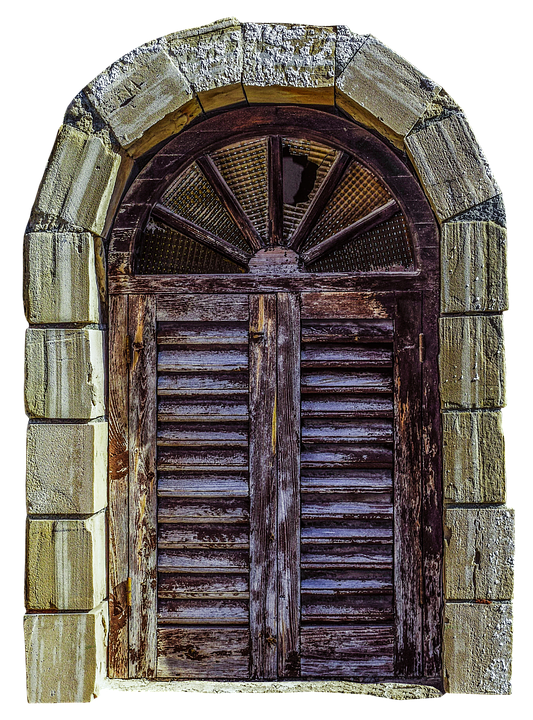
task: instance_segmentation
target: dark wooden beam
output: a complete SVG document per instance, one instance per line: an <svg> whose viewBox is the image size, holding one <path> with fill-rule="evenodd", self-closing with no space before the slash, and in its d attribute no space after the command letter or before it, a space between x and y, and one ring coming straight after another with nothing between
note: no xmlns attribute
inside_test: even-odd
<svg viewBox="0 0 533 720"><path fill-rule="evenodd" d="M331 250L334 246L342 244L357 237L389 219L401 210L394 199L392 200L377 208L368 214L332 236L324 240L311 248L306 252L302 254L302 258L307 265L315 261Z"/></svg>
<svg viewBox="0 0 533 720"><path fill-rule="evenodd" d="M268 190L269 194L268 203L269 227L269 244L273 246L281 245L283 240L283 182L282 169L283 165L282 158L282 141L280 136L269 137L268 148L268 175L269 181Z"/></svg>
<svg viewBox="0 0 533 720"><path fill-rule="evenodd" d="M152 208L152 215L166 225L220 253L240 265L247 265L251 255L237 248L228 242L180 216L158 203Z"/></svg>

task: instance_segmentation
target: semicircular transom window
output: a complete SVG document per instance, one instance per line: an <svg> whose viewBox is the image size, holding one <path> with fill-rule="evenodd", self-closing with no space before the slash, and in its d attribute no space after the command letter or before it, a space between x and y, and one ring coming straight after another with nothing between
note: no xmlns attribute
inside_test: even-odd
<svg viewBox="0 0 533 720"><path fill-rule="evenodd" d="M380 178L352 154L327 144L303 137L259 136L230 144L195 159L171 181L152 208L143 230L136 261L136 272L140 274L219 274L272 271L277 272L327 272L332 273L412 270L414 266L413 246L408 223L391 191Z"/></svg>

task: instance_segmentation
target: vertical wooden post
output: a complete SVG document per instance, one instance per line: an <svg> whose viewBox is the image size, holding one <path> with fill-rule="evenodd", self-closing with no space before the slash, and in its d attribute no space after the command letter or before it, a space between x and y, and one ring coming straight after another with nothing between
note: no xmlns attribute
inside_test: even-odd
<svg viewBox="0 0 533 720"><path fill-rule="evenodd" d="M133 296L129 296L129 331L131 346L130 360L129 457L130 558L131 600L129 628L130 648L129 677L155 677L157 656L156 638L157 620L157 527L156 482L157 395L156 376L156 300L154 296Z"/></svg>
<svg viewBox="0 0 533 720"><path fill-rule="evenodd" d="M250 418L249 450L250 488L250 625L251 647L251 679L272 679L277 677L277 527L276 408L277 401L276 380L276 295L250 295L250 341L249 362L250 384L249 412Z"/></svg>

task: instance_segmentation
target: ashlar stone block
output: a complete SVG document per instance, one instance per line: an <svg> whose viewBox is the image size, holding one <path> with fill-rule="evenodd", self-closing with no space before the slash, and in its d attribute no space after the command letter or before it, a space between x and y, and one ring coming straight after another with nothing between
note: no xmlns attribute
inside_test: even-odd
<svg viewBox="0 0 533 720"><path fill-rule="evenodd" d="M411 130L441 88L411 65L371 35L355 54L336 81L337 105L354 118L381 131L398 145L403 146L403 139Z"/></svg>
<svg viewBox="0 0 533 720"><path fill-rule="evenodd" d="M95 263L95 238L89 233L30 233L25 236L24 245L24 295L26 316L30 324L83 323L100 323L99 292Z"/></svg>
<svg viewBox="0 0 533 720"><path fill-rule="evenodd" d="M108 627L108 610L105 601L87 613L27 614L24 619L27 683L27 695L29 703L65 703L88 702L99 694L100 687L106 676L106 654Z"/></svg>
<svg viewBox="0 0 533 720"><path fill-rule="evenodd" d="M484 312L495 312L507 310L508 306L506 263L506 230L493 222L451 222L442 224L441 237L441 313Z"/></svg>
<svg viewBox="0 0 533 720"><path fill-rule="evenodd" d="M335 71L336 77L340 76L343 72L345 68L352 59L356 53L360 50L370 37L369 35L360 35L353 32L346 26L338 25L336 29L335 64Z"/></svg>
<svg viewBox="0 0 533 720"><path fill-rule="evenodd" d="M475 412L447 412L442 415L443 438L443 464L444 498L447 503L505 503L505 475L504 442L501 421L501 414L497 411L477 411Z"/></svg>
<svg viewBox="0 0 533 720"><path fill-rule="evenodd" d="M504 357L502 317L499 315L467 316L445 317L440 319L440 348L439 359L441 402L444 409L495 408L502 407L505 402L504 379Z"/></svg>
<svg viewBox="0 0 533 720"><path fill-rule="evenodd" d="M243 23L244 47L243 72L242 80L248 101L252 103L307 103L329 105L334 105L335 61L335 43L336 35L333 27L322 27L299 25Z"/></svg>
<svg viewBox="0 0 533 720"><path fill-rule="evenodd" d="M26 482L28 513L32 515L69 515L82 514L91 515L105 508L107 500L107 453L108 427L106 422L92 422L85 424L59 424L29 423L27 435L27 453Z"/></svg>
<svg viewBox="0 0 533 720"><path fill-rule="evenodd" d="M475 604L467 603L446 603L444 612L443 651L444 676L445 690L450 693L491 694L511 694L512 626L512 606L508 603Z"/></svg>
<svg viewBox="0 0 533 720"><path fill-rule="evenodd" d="M209 112L220 108L247 103L241 82L243 59L243 41L241 25L237 19L229 18L206 26L174 33L163 38L164 46L170 57L178 66L191 85L205 111Z"/></svg>
<svg viewBox="0 0 533 720"><path fill-rule="evenodd" d="M89 83L85 90L89 99L103 119L108 123L121 145L126 148L142 136L151 127L193 99L193 93L189 83L177 66L157 41L135 49L114 63Z"/></svg>
<svg viewBox="0 0 533 720"><path fill-rule="evenodd" d="M29 519L27 536L26 595L26 606L28 610L89 610L99 604L106 597L106 556L105 533L105 511L87 518L81 519Z"/></svg>
<svg viewBox="0 0 533 720"><path fill-rule="evenodd" d="M33 418L91 419L105 415L104 394L104 373L103 350L104 334L101 330L85 329L53 329L29 328L26 333L25 386L26 413Z"/></svg>
<svg viewBox="0 0 533 720"><path fill-rule="evenodd" d="M451 600L508 600L512 598L513 590L514 516L514 511L504 507L488 508L447 508L445 514L445 597Z"/></svg>
<svg viewBox="0 0 533 720"><path fill-rule="evenodd" d="M427 124L420 130L409 135L405 140L406 148L439 220L443 221L489 199L499 194L499 189L480 148L463 114L457 113Z"/></svg>
<svg viewBox="0 0 533 720"><path fill-rule="evenodd" d="M64 125L60 129L38 192L33 211L48 216L56 217L65 222L96 234L101 234L104 227L107 212L121 160L121 156L109 150L98 137L88 135L72 127Z"/></svg>

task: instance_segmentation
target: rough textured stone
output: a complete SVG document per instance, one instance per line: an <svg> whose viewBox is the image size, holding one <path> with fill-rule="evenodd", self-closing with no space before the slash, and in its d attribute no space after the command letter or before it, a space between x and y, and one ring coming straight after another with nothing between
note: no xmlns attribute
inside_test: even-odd
<svg viewBox="0 0 533 720"><path fill-rule="evenodd" d="M440 348L439 359L441 402L443 408L457 409L502 407L505 401L504 388L504 358L502 316L461 316L440 318Z"/></svg>
<svg viewBox="0 0 533 720"><path fill-rule="evenodd" d="M431 686L402 683L361 683L334 680L324 681L242 682L179 681L161 682L140 679L128 680L107 679L105 687L126 691L180 692L219 693L283 693L324 692L369 695L399 700L425 699L442 697L442 693L438 689Z"/></svg>
<svg viewBox="0 0 533 720"><path fill-rule="evenodd" d="M437 122L429 123L421 130L408 136L405 141L408 153L439 219L445 220L499 194L499 189L473 134L463 116L459 114L453 114Z"/></svg>
<svg viewBox="0 0 533 720"><path fill-rule="evenodd" d="M98 137L108 149L118 153L121 153L121 148L108 125L99 116L89 101L85 92L82 90L77 94L68 107L64 117L63 124L68 125L88 135L92 135Z"/></svg>
<svg viewBox="0 0 533 720"><path fill-rule="evenodd" d="M103 331L86 329L45 329L29 328L26 333L25 386L26 411L29 416L39 418L90 419L105 415L104 396Z"/></svg>
<svg viewBox="0 0 533 720"><path fill-rule="evenodd" d="M163 42L170 57L178 66L191 85L205 111L209 111L246 102L241 83L243 56L243 42L241 24L233 17L206 26L174 33L163 38Z"/></svg>
<svg viewBox="0 0 533 720"><path fill-rule="evenodd" d="M443 660L445 689L451 693L492 694L509 694L511 690L512 616L512 606L506 603L479 604L459 603L446 603L444 614Z"/></svg>
<svg viewBox="0 0 533 720"><path fill-rule="evenodd" d="M254 103L297 102L334 105L335 58L335 33L333 28L298 25L270 24L257 24L247 23L243 25L244 40L243 83L248 101Z"/></svg>
<svg viewBox="0 0 533 720"><path fill-rule="evenodd" d="M445 501L455 503L505 503L505 476L504 441L501 423L501 414L497 411L479 411L477 412L447 412L442 415L443 433L443 455L444 495Z"/></svg>
<svg viewBox="0 0 533 720"><path fill-rule="evenodd" d="M404 136L408 133L423 114L433 97L439 92L440 88L411 65L373 37L369 36L367 40L346 66L336 83L337 97L337 105L355 119L376 128L400 145Z"/></svg>
<svg viewBox="0 0 533 720"><path fill-rule="evenodd" d="M76 234L72 233L30 233L25 236L24 245L24 295L26 316L29 324L82 323L100 323L99 295L95 265L95 238L89 233Z"/></svg>
<svg viewBox="0 0 533 720"><path fill-rule="evenodd" d="M514 512L504 507L490 508L447 508L445 514L445 597L452 600L508 600L513 596Z"/></svg>
<svg viewBox="0 0 533 720"><path fill-rule="evenodd" d="M92 422L85 424L56 424L30 423L28 427L27 444L26 482L28 513L39 515L54 515L93 514L106 507L107 493L107 448L108 428L106 422Z"/></svg>
<svg viewBox="0 0 533 720"><path fill-rule="evenodd" d="M359 35L352 32L347 26L339 25L336 29L335 64L335 73L336 77L340 76L347 65L356 53L359 51L370 36L368 35Z"/></svg>
<svg viewBox="0 0 533 720"><path fill-rule="evenodd" d="M99 138L81 132L72 127L64 125L60 129L38 192L34 207L34 214L54 217L97 234L102 232L117 173L121 160L119 155L109 150Z"/></svg>
<svg viewBox="0 0 533 720"><path fill-rule="evenodd" d="M135 49L118 60L89 83L85 91L90 101L104 120L108 123L116 137L123 147L127 147L140 137L150 128L166 116L192 100L193 95L190 85L178 68L158 42L155 42Z"/></svg>
<svg viewBox="0 0 533 720"><path fill-rule="evenodd" d="M488 222L443 223L441 231L441 313L456 313L481 311L496 312L508 309L506 262L506 231L496 224Z"/></svg>
<svg viewBox="0 0 533 720"><path fill-rule="evenodd" d="M497 195L454 217L452 222L463 222L478 221L492 222L506 229L506 212L504 203L501 195Z"/></svg>
<svg viewBox="0 0 533 720"><path fill-rule="evenodd" d="M100 687L106 676L106 652L108 621L108 612L107 603L103 603L87 613L65 614L29 614L24 617L24 633L25 637L28 703L59 703L88 702L99 693Z"/></svg>
<svg viewBox="0 0 533 720"><path fill-rule="evenodd" d="M26 582L26 606L28 610L89 610L101 602L106 596L106 557L105 534L105 514L103 511L88 518L82 519L28 519Z"/></svg>

